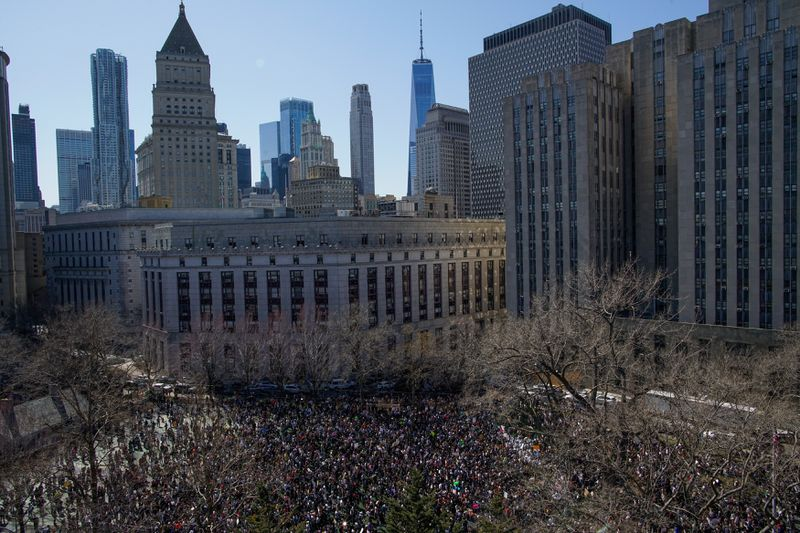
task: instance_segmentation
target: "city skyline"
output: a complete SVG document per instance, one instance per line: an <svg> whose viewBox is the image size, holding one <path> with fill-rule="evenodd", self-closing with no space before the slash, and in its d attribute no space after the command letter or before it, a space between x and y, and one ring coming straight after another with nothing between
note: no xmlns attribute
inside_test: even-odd
<svg viewBox="0 0 800 533"><path fill-rule="evenodd" d="M278 119L277 107L282 98L297 97L314 101L316 116L323 120L332 139L345 143L349 136L349 97L353 83L368 83L372 94L375 123L376 193L402 194L406 189L408 130L408 62L418 55L418 20L420 7L426 12L426 53L436 62L438 103L468 107L467 58L481 51L484 37L549 12L555 4L548 2L529 4L518 1L505 2L496 10L486 11L478 1L461 2L454 16L451 3L421 2L417 5L388 6L376 14L360 8L357 2L319 6L310 13L307 27L353 24L362 31L341 34L331 43L328 32L303 32L308 45L282 56L264 45L261 20L290 16L291 5L264 6L242 0L231 3L233 11L248 11L248 17L218 18L213 2L202 0L188 2L193 27L215 67L214 85L218 100L218 119L227 123L242 143L258 147L258 124ZM15 4L0 23L1 45L15 62L9 70L11 107L26 103L36 110L40 185L47 205L58 203L55 129L88 129L92 123L92 99L85 58L99 47L111 48L128 58L131 129L148 133L152 116L151 86L155 79L151 61L173 23L177 4L149 1L143 6L120 5L113 16L82 1L66 5L45 0L35 6ZM705 10L705 2L676 1L662 5L609 5L596 1L583 2L584 9L610 22L614 30L613 42L629 38L634 30L682 17L693 18ZM52 29L51 40L41 40L11 22L27 16ZM46 71L62 80L55 98L50 84L42 84L40 73ZM287 38L293 31L290 27L274 29L271 43ZM340 154L342 168L350 165L349 149ZM60 55L54 57L47 49L58 40ZM113 26L113 20L127 20L127 30ZM252 161L254 170L260 168L259 161Z"/></svg>

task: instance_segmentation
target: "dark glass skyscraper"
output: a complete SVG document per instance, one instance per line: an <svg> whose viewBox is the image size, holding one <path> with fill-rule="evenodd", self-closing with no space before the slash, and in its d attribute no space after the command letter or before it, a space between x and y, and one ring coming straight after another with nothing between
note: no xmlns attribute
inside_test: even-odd
<svg viewBox="0 0 800 533"><path fill-rule="evenodd" d="M288 98L280 101L280 111L281 115L280 124L280 147L281 153L286 153L295 156L300 156L302 124L313 111L313 102L297 98Z"/></svg>
<svg viewBox="0 0 800 533"><path fill-rule="evenodd" d="M127 63L126 58L108 49L98 49L91 57L91 70L94 118L93 139L93 157L94 201L102 206L118 207L132 203L130 144L127 81Z"/></svg>
<svg viewBox="0 0 800 533"><path fill-rule="evenodd" d="M549 13L485 38L483 52L468 59L469 83L470 139L471 150L472 216L478 218L495 218L502 215L504 208L503 148L503 124L502 103L504 99L518 93L523 79L537 73L574 64L603 62L607 45L611 43L611 24L576 7L559 4Z"/></svg>
<svg viewBox="0 0 800 533"><path fill-rule="evenodd" d="M38 182L36 136L35 120L30 115L29 105L20 105L18 114L12 114L15 198L16 202L25 202L40 203L41 197Z"/></svg>
<svg viewBox="0 0 800 533"><path fill-rule="evenodd" d="M59 211L63 214L77 212L82 201L91 201L93 197L92 193L93 185L90 179L87 186L85 173L87 166L91 172L92 152L92 131L56 129L57 166L59 197Z"/></svg>
<svg viewBox="0 0 800 533"><path fill-rule="evenodd" d="M237 144L237 186L240 191L252 187L251 152L251 150L244 144Z"/></svg>
<svg viewBox="0 0 800 533"><path fill-rule="evenodd" d="M420 12L420 57L412 62L411 100L410 111L409 148L407 194L411 195L419 193L414 188L414 180L417 171L416 156L416 132L418 128L424 125L427 111L432 107L436 100L433 67L432 62L424 57L424 50L422 36L422 18Z"/></svg>

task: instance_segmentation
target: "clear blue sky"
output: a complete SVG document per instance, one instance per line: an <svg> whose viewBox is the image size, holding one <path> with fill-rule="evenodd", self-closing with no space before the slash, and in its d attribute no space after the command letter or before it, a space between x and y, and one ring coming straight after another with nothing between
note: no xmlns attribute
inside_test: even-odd
<svg viewBox="0 0 800 533"><path fill-rule="evenodd" d="M231 134L252 148L254 180L258 179L258 124L279 119L279 99L290 96L312 99L324 133L332 136L343 175L349 175L349 103L352 84L369 83L374 117L376 192L402 194L406 185L411 61L418 55L418 11L424 10L426 56L434 62L437 101L468 108L467 58L481 52L483 37L548 12L557 2L537 0L420 0L416 2L384 0L186 0L187 16L204 50L210 56L217 120L228 124ZM178 0L3 0L0 9L0 44L11 57L9 76L12 111L21 103L29 104L37 125L39 180L47 205L58 203L55 138L56 128L90 129L92 120L89 56L96 48L110 48L128 58L130 122L135 131L137 145L150 131L152 108L151 88L156 79L154 61L178 14ZM630 38L635 30L683 17L693 20L708 8L704 0L588 0L574 4L612 23L614 42Z"/></svg>

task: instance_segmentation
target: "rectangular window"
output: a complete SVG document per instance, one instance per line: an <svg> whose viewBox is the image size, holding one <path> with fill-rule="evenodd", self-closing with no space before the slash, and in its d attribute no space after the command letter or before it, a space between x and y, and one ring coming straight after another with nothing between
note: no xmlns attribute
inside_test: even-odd
<svg viewBox="0 0 800 533"><path fill-rule="evenodd" d="M314 286L315 308L315 318L317 323L325 322L327 321L329 312L328 303L328 274L327 270L314 270Z"/></svg>
<svg viewBox="0 0 800 533"><path fill-rule="evenodd" d="M213 302L211 272L199 272L198 274L200 303L200 313L201 329L205 331L210 330L213 324L212 304Z"/></svg>
<svg viewBox="0 0 800 533"><path fill-rule="evenodd" d="M245 271L243 275L244 277L244 303L245 319L249 325L257 324L258 320L257 291L257 273L254 271Z"/></svg>
<svg viewBox="0 0 800 533"><path fill-rule="evenodd" d="M302 323L304 307L304 287L303 270L292 270L290 273L290 288L291 310L291 324L296 327Z"/></svg>
<svg viewBox="0 0 800 533"><path fill-rule="evenodd" d="M191 332L191 309L189 272L177 272L178 306L179 332Z"/></svg>
<svg viewBox="0 0 800 533"><path fill-rule="evenodd" d="M494 261L490 260L487 263L487 270L486 274L487 282L487 311L495 311L495 294L494 279L495 275L494 268Z"/></svg>
<svg viewBox="0 0 800 533"><path fill-rule="evenodd" d="M305 245L304 235L300 234L296 235L296 246L299 247L304 247Z"/></svg>
<svg viewBox="0 0 800 533"><path fill-rule="evenodd" d="M481 262L474 262L474 269L475 297L475 312L482 312L482 264Z"/></svg>
<svg viewBox="0 0 800 533"><path fill-rule="evenodd" d="M448 312L450 316L454 316L456 312L456 264L451 262L447 266L447 274L448 278L447 282L448 292Z"/></svg>
<svg viewBox="0 0 800 533"><path fill-rule="evenodd" d="M395 320L395 290L394 267L385 267L385 281L386 317L387 323L393 323Z"/></svg>
<svg viewBox="0 0 800 533"><path fill-rule="evenodd" d="M348 275L348 294L351 313L358 313L359 307L359 268L350 268Z"/></svg>
<svg viewBox="0 0 800 533"><path fill-rule="evenodd" d="M470 282L469 284L470 273L469 262L462 262L462 281L461 288L462 310L462 314L470 314Z"/></svg>
<svg viewBox="0 0 800 533"><path fill-rule="evenodd" d="M272 329L280 322L281 314L281 308L280 271L274 270L276 271L267 271L267 294L268 314L269 324Z"/></svg>
<svg viewBox="0 0 800 533"><path fill-rule="evenodd" d="M403 310L403 323L408 323L412 321L411 304L411 266L402 266L402 288Z"/></svg>
<svg viewBox="0 0 800 533"><path fill-rule="evenodd" d="M505 285L506 279L505 270L506 266L504 260L500 260L499 263L499 303L499 307L501 310L506 308L506 290Z"/></svg>
<svg viewBox="0 0 800 533"><path fill-rule="evenodd" d="M226 331L234 331L235 327L235 301L234 280L233 271L222 271L221 276L222 302L223 312L223 326Z"/></svg>
<svg viewBox="0 0 800 533"><path fill-rule="evenodd" d="M428 320L427 288L427 265L418 265L418 284L419 306L419 321Z"/></svg>
<svg viewBox="0 0 800 533"><path fill-rule="evenodd" d="M434 301L434 318L442 318L442 271L441 264L434 264L433 269L433 279Z"/></svg>
<svg viewBox="0 0 800 533"><path fill-rule="evenodd" d="M368 311L368 319L370 328L378 324L377 302L377 268L372 267L367 269L367 289Z"/></svg>

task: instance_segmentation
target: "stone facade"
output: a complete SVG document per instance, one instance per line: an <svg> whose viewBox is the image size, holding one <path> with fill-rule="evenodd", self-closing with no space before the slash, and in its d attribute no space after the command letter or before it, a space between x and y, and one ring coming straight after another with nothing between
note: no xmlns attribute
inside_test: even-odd
<svg viewBox="0 0 800 533"><path fill-rule="evenodd" d="M181 4L178 18L162 49L156 54L156 83L153 89L153 131L136 150L140 192L140 196L166 196L172 198L174 208L210 208L219 206L218 161L214 153L217 146L217 122L215 116L215 95L210 84L210 62L200 46L186 18L185 7Z"/></svg>
<svg viewBox="0 0 800 533"><path fill-rule="evenodd" d="M540 74L525 81L520 94L507 99L504 104L505 142L504 160L506 197L506 211L509 215L508 265L509 287L516 298L510 304L511 311L521 316L530 312L532 298L548 293L583 266L607 264L613 268L625 260L624 178L622 174L623 134L622 111L623 97L614 72L599 65L583 64Z"/></svg>
<svg viewBox="0 0 800 533"><path fill-rule="evenodd" d="M505 225L500 221L370 218L368 227L359 217L341 217L324 222L294 219L249 220L161 225L157 239L165 243L165 248L141 253L143 284L143 328L150 354L169 372L181 373L181 344L189 341L191 333L213 325L236 331L243 327L290 327L331 318L354 307L365 311L370 324L410 325L417 329L446 329L454 318L466 316L479 321L489 321L505 312Z"/></svg>
<svg viewBox="0 0 800 533"><path fill-rule="evenodd" d="M416 190L421 194L430 189L453 198L455 202L453 216L466 219L470 214L470 178L469 143L469 114L467 110L435 103L427 113L425 123L417 132L416 143L417 172L416 176L417 184Z"/></svg>

